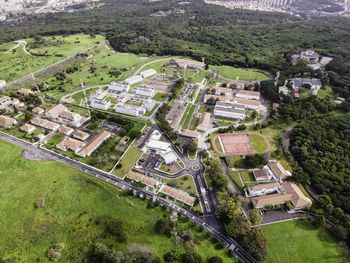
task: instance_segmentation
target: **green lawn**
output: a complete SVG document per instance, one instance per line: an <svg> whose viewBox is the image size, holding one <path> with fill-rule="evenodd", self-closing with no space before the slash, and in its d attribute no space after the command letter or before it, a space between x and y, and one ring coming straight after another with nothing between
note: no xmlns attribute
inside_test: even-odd
<svg viewBox="0 0 350 263"><path fill-rule="evenodd" d="M220 139L219 135L215 140L215 143L214 141L217 150L221 153L224 153L224 148L223 150L222 144L220 140Z"/></svg>
<svg viewBox="0 0 350 263"><path fill-rule="evenodd" d="M158 92L151 98L154 100L164 102L162 101L166 101L169 95L170 94L159 92Z"/></svg>
<svg viewBox="0 0 350 263"><path fill-rule="evenodd" d="M318 92L317 96L319 99L323 99L327 97L328 96L332 98L334 97L333 91L331 87L327 86L327 87L324 88L326 89L321 88Z"/></svg>
<svg viewBox="0 0 350 263"><path fill-rule="evenodd" d="M238 172L231 172L233 171L229 172L229 176L232 180L238 189L243 195L244 193L244 184L243 186L239 176Z"/></svg>
<svg viewBox="0 0 350 263"><path fill-rule="evenodd" d="M120 163L122 165L121 168L115 168L114 172L113 172L116 176L121 177L122 177L133 168L136 162L142 154L142 151L139 149L134 145L132 145L125 154L121 160Z"/></svg>
<svg viewBox="0 0 350 263"><path fill-rule="evenodd" d="M249 171L241 171L239 172L242 178L243 182L251 182L255 181L254 178L253 173Z"/></svg>
<svg viewBox="0 0 350 263"><path fill-rule="evenodd" d="M119 251L125 251L129 244L136 243L146 245L156 255L162 258L164 254L173 249L183 254L186 250L183 244L178 244L172 239L155 233L154 226L157 219L169 216L169 213L159 208L147 209L147 203L137 198L128 196L113 186L91 177L81 172L56 162L48 161L35 162L26 160L21 157L21 150L7 143L0 141L0 178L1 182L0 193L0 231L1 235L0 244L0 254L3 259L16 258L18 262L48 262L47 251L54 243L63 242L65 246L60 262L83 262L91 246L96 242L100 242ZM185 229L191 229L194 239L194 249L204 260L215 254L220 255L226 263L233 262L226 253L224 249L216 250L215 244L210 242L206 234L198 230L187 222L180 222L180 228ZM106 223L112 220L123 220L127 234L127 243L117 243L114 238L105 232ZM42 198L46 199L44 208L35 208L35 203Z"/></svg>
<svg viewBox="0 0 350 263"><path fill-rule="evenodd" d="M228 66L210 66L210 69L217 71L222 77L232 79L236 79L236 77L239 77L239 80L244 80L248 81L257 80L265 80L269 77L266 74L261 71L254 69L237 68Z"/></svg>
<svg viewBox="0 0 350 263"><path fill-rule="evenodd" d="M267 239L268 249L268 256L265 262L272 263L278 263L291 262L295 263L314 262L329 262L327 263L350 262L349 258L345 258L341 246L324 230L315 229L312 225L307 222L298 220L299 221L292 221L270 225L262 228L263 232Z"/></svg>
<svg viewBox="0 0 350 263"><path fill-rule="evenodd" d="M250 134L251 143L255 151L259 153L265 152L267 150L267 146L264 139L261 135L255 134Z"/></svg>

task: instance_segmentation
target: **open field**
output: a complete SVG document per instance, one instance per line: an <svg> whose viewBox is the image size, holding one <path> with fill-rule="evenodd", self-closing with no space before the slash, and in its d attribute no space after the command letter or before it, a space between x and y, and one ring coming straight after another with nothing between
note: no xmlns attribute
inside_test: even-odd
<svg viewBox="0 0 350 263"><path fill-rule="evenodd" d="M349 259L344 256L342 247L324 230L317 229L309 223L304 221L299 220L297 221L292 221L275 224L263 227L262 230L267 239L269 251L267 258L265 262L274 263L291 262L295 263L314 262L327 262L329 263L350 262Z"/></svg>
<svg viewBox="0 0 350 263"><path fill-rule="evenodd" d="M251 143L254 149L257 153L262 153L266 151L267 149L267 145L264 139L261 135L257 134L250 134Z"/></svg>
<svg viewBox="0 0 350 263"><path fill-rule="evenodd" d="M114 175L119 176L117 177L122 177L133 168L133 167L142 154L142 151L139 149L134 145L132 145L127 151L123 157L120 161L121 167L119 168L115 168L114 172L113 170Z"/></svg>
<svg viewBox="0 0 350 263"><path fill-rule="evenodd" d="M84 51L88 48L93 46L98 42L102 40L104 41L102 37L98 36L94 39L87 35L74 35L62 38L61 36L51 37L44 38L46 44L40 44L38 48L31 51L44 54L40 56L35 56L25 53L22 46L20 46L12 52L5 52L17 44L13 42L0 45L0 79L4 79L8 82L12 81L35 71L50 65L65 58L66 57L71 56ZM34 43L34 39L27 39L28 45L27 50ZM46 50L49 53L45 53Z"/></svg>
<svg viewBox="0 0 350 263"><path fill-rule="evenodd" d="M254 69L250 69L236 68L228 66L210 66L210 70L211 69L218 72L220 76L226 78L235 80L238 76L240 81L241 80L252 81L257 80L264 80L268 78L266 74L259 70Z"/></svg>
<svg viewBox="0 0 350 263"><path fill-rule="evenodd" d="M91 246L96 242L100 242L123 252L129 244L138 243L145 245L156 255L162 258L166 252L175 249L181 253L185 253L185 246L177 244L170 238L156 234L154 230L154 226L157 219L170 215L158 207L153 209L146 209L147 202L126 195L113 186L90 177L81 172L55 162L34 162L23 159L20 155L21 150L0 140L0 153L3 157L0 161L1 198L0 203L0 230L1 234L0 247L0 256L7 258L16 257L19 262L49 262L46 255L49 248L55 243L62 242L66 245L60 262L83 262ZM187 222L180 222L180 228L185 229L192 229L195 245L194 249L205 260L214 254L220 255L226 263L232 262L232 260L223 249L216 249L215 242L210 242L206 234L195 229ZM102 222L108 222L112 220L119 220L123 221L127 230L127 243L117 243L113 237L105 233L106 225ZM45 197L45 204L43 208L35 208L35 202Z"/></svg>

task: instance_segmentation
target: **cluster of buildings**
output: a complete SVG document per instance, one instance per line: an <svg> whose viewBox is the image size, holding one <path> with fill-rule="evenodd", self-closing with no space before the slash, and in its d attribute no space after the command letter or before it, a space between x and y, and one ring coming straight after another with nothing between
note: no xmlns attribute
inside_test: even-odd
<svg viewBox="0 0 350 263"><path fill-rule="evenodd" d="M154 130L142 149L143 153L152 153L160 156L163 158L166 165L170 165L178 161L179 158L173 149L171 144L163 140L161 134L158 130Z"/></svg>
<svg viewBox="0 0 350 263"><path fill-rule="evenodd" d="M17 99L18 98L14 98L7 96L1 96L0 99L0 111L3 111L7 113L13 112L15 109L20 110L25 109L25 104Z"/></svg>
<svg viewBox="0 0 350 263"><path fill-rule="evenodd" d="M287 84L288 82L283 86L279 87L279 93L284 95L288 95L292 93L293 97L297 100L300 96L300 93L302 89L302 88L309 89L311 90L312 95L316 96L318 92L322 87L323 86L321 80L317 78L294 78L290 80L289 85Z"/></svg>
<svg viewBox="0 0 350 263"><path fill-rule="evenodd" d="M166 66L170 67L174 67L183 70L196 70L200 71L205 70L205 64L206 63L193 60L187 59L174 59L176 60L171 60L169 64Z"/></svg>
<svg viewBox="0 0 350 263"><path fill-rule="evenodd" d="M302 51L302 52L298 54L293 54L291 57L293 66L294 65L295 65L300 61L306 61L308 65L309 64L316 64L319 62L320 56L318 53L313 50L305 50L307 51Z"/></svg>
<svg viewBox="0 0 350 263"><path fill-rule="evenodd" d="M248 90L234 90L230 88L222 87L217 87L214 94L206 94L204 100L207 103L215 103L214 112L214 116L240 120L244 119L246 116L246 110L254 110L258 112L262 111L262 105L260 99L261 99L260 92Z"/></svg>
<svg viewBox="0 0 350 263"><path fill-rule="evenodd" d="M147 176L139 172L135 171L131 171L127 173L126 178L129 178L128 179L136 182L141 183L146 186L150 190L156 193L160 193L166 196L171 198L176 201L179 201L191 207L195 204L196 198L192 196L188 193L180 189L170 186L165 183L160 181L160 180Z"/></svg>
<svg viewBox="0 0 350 263"><path fill-rule="evenodd" d="M272 207L286 204L288 201L292 206L292 210L298 210L308 208L310 207L312 203L310 199L306 197L295 183L289 182L284 179L288 178L291 175L289 171L286 171L279 161L275 160L269 160L267 164L263 168L259 170L254 170L253 174L257 184L247 187L246 194L250 199L252 203L255 208L264 208L270 206Z"/></svg>
<svg viewBox="0 0 350 263"><path fill-rule="evenodd" d="M141 116L150 111L156 106L156 102L151 99L156 93L155 90L146 86L140 86L130 91L130 84L124 83L119 83L113 82L108 85L107 90L99 90L93 94L89 98L89 103L90 107L98 109L107 110L113 106L112 101L114 102L114 110L119 113L135 116Z"/></svg>

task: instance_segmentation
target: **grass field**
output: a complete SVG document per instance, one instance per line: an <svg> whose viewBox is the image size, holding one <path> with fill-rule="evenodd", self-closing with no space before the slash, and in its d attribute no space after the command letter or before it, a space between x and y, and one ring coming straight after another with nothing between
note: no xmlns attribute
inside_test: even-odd
<svg viewBox="0 0 350 263"><path fill-rule="evenodd" d="M142 151L139 149L134 145L132 145L128 150L120 161L121 167L122 168L115 168L114 172L113 172L116 176L121 177L122 177L126 174L125 173L129 172L131 168L135 165L136 162L142 154Z"/></svg>
<svg viewBox="0 0 350 263"><path fill-rule="evenodd" d="M218 72L220 76L225 77L223 78L235 79L239 76L239 80L253 81L254 80L265 80L269 77L266 74L261 71L253 69L235 68L236 67L224 66L210 66L210 69L214 70Z"/></svg>
<svg viewBox="0 0 350 263"><path fill-rule="evenodd" d="M3 157L0 161L0 178L1 182L0 193L1 197L0 202L0 256L6 258L16 258L18 262L49 262L46 255L49 248L55 243L62 242L66 245L60 262L83 262L91 246L96 242L101 242L120 251L125 250L129 244L138 243L148 246L154 254L162 258L166 252L175 249L181 253L185 253L185 247L172 239L156 234L154 230L154 226L157 219L169 216L168 212L158 208L146 209L146 202L126 195L113 186L88 176L81 172L55 162L34 162L23 159L20 155L20 149L4 142L0 141L0 153ZM199 231L186 222L179 222L182 229L192 229L195 251L201 255L204 260L215 254L220 255L226 263L233 262L223 249L216 250L215 242L210 242L206 234ZM97 223L117 219L123 221L127 230L127 244L117 243L113 237L105 233L105 224ZM45 197L45 207L39 209L34 207L35 201Z"/></svg>
<svg viewBox="0 0 350 263"><path fill-rule="evenodd" d="M269 250L268 256L265 262L272 263L278 263L291 262L295 263L314 262L325 262L329 263L350 262L349 259L344 257L343 251L339 244L332 239L328 233L324 230L315 229L313 226L306 222L298 220L299 221L292 221L270 225L262 228L265 236L266 236Z"/></svg>
<svg viewBox="0 0 350 263"><path fill-rule="evenodd" d="M241 193L244 194L244 189L243 191L244 186L241 181L238 172L231 172L233 171L229 172L229 176L236 186Z"/></svg>
<svg viewBox="0 0 350 263"><path fill-rule="evenodd" d="M324 88L326 89L321 89L318 91L317 98L322 99L326 98L328 96L332 98L334 98L334 94L332 88L328 86L326 87Z"/></svg>
<svg viewBox="0 0 350 263"><path fill-rule="evenodd" d="M250 134L251 143L253 147L256 152L261 153L265 152L267 150L267 146L264 139L261 135L255 134Z"/></svg>
<svg viewBox="0 0 350 263"><path fill-rule="evenodd" d="M163 102L161 101L166 101L169 95L170 94L159 92L158 92L151 98L154 100L159 101Z"/></svg>
<svg viewBox="0 0 350 263"><path fill-rule="evenodd" d="M46 44L36 49L30 50L31 52L42 53L46 56L33 56L24 52L22 46L18 47L14 52L6 52L17 44L13 42L0 45L0 79L3 79L9 82L52 64L69 56L82 52L88 48L103 40L102 36L98 36L94 39L87 35L72 35L64 38L60 36L46 38ZM27 39L28 49L33 42L33 39Z"/></svg>

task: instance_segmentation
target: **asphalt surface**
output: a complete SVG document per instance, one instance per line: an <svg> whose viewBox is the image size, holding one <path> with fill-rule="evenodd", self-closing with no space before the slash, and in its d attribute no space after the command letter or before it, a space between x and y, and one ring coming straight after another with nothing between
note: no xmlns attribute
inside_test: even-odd
<svg viewBox="0 0 350 263"><path fill-rule="evenodd" d="M224 231L216 225L209 224L191 212L184 209L175 204L172 203L161 197L132 185L106 172L74 160L67 157L38 146L34 146L30 143L4 133L0 131L0 139L1 139L10 143L18 146L30 152L34 152L38 155L41 155L49 159L54 160L82 171L90 175L100 179L106 182L114 185L124 190L129 190L133 191L135 195L139 195L141 197L149 198L155 201L161 205L176 212L191 221L196 225L202 227L204 231L210 234L224 245L237 257L243 262L252 263L257 261L250 256L239 244L226 235Z"/></svg>

